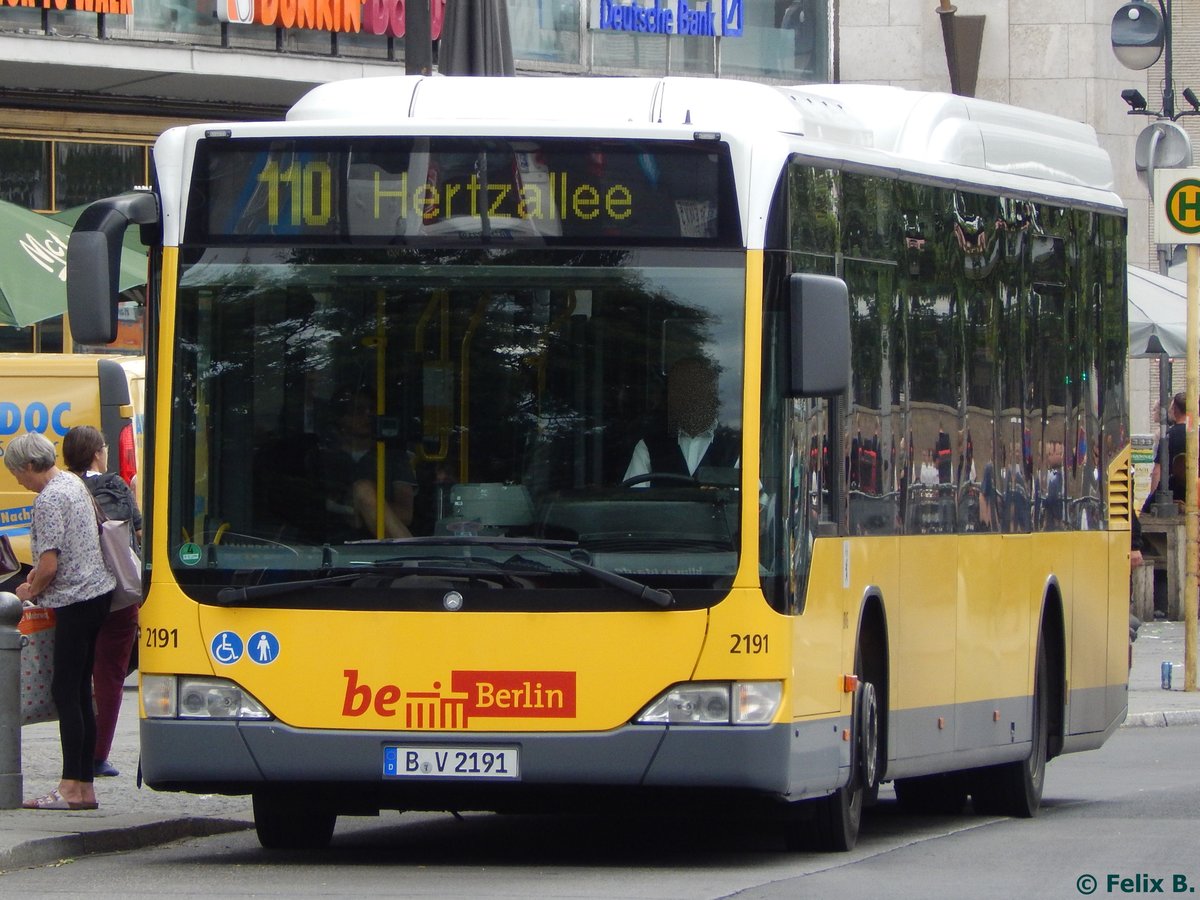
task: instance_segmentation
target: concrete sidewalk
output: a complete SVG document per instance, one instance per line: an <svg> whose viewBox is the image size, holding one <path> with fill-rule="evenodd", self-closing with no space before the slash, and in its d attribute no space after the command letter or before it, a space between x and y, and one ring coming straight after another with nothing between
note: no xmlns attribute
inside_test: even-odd
<svg viewBox="0 0 1200 900"><path fill-rule="evenodd" d="M99 810L82 812L0 810L0 871L93 853L132 849L197 836L253 828L250 798L164 793L136 787L138 752L137 694L127 690L111 760L121 773L118 777L96 779ZM1181 622L1156 621L1143 624L1133 648L1133 665L1129 681L1129 711L1124 727L1200 725L1200 692L1183 692L1184 630ZM57 785L60 772L60 754L57 723L46 723L22 728L22 748L24 797L40 796ZM1161 689L1161 662L1174 662L1173 691Z"/></svg>
<svg viewBox="0 0 1200 900"><path fill-rule="evenodd" d="M1158 727L1170 725L1200 725L1200 691L1184 692L1184 662L1185 646L1184 623L1175 621L1151 621L1143 624L1133 645L1133 663L1129 678L1128 713L1124 727L1145 726ZM1162 662L1172 662L1172 690L1163 690L1161 684L1161 666Z"/></svg>
<svg viewBox="0 0 1200 900"><path fill-rule="evenodd" d="M117 777L95 779L100 809L93 811L0 810L0 871L94 853L138 848L193 836L202 836L253 827L250 798L166 793L136 787L138 763L138 693L127 685L110 759L120 773ZM61 772L61 755L57 721L27 726L21 729L23 797L41 796L57 786Z"/></svg>

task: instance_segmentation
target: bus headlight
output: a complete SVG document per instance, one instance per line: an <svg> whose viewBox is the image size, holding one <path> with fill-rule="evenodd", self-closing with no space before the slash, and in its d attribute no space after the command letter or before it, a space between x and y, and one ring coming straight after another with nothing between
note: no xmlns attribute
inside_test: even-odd
<svg viewBox="0 0 1200 900"><path fill-rule="evenodd" d="M272 716L260 702L232 680L210 677L162 675L143 675L141 681L142 702L147 718L216 719L268 719Z"/></svg>
<svg viewBox="0 0 1200 900"><path fill-rule="evenodd" d="M636 723L683 725L689 724L710 725L728 724L739 725L757 725L770 723L779 709L782 696L782 683L777 681L753 682L733 682L686 683L674 686L651 702L635 719Z"/></svg>

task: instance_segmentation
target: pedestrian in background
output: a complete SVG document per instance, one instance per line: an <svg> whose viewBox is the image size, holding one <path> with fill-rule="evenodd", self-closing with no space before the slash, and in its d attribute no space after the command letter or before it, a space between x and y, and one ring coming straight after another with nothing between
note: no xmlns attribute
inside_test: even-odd
<svg viewBox="0 0 1200 900"><path fill-rule="evenodd" d="M23 802L23 808L41 810L82 810L99 808L94 789L93 761L96 738L96 722L92 705L92 667L97 636L108 613L116 581L103 560L93 500L79 478L57 468L54 444L38 433L26 433L12 440L4 450L4 463L23 487L36 493L31 521L31 547L34 564L26 581L15 589L18 599L55 610L56 632L51 692L58 710L61 749L63 755L61 780L57 788L43 796Z"/></svg>
<svg viewBox="0 0 1200 900"><path fill-rule="evenodd" d="M1182 392L1174 395L1169 408L1169 415L1172 423L1165 438L1160 440L1152 470L1149 489L1140 511L1144 515L1152 513L1155 496L1165 471L1167 479L1167 486L1171 492L1173 500L1180 504L1185 500L1186 485L1183 467L1176 462L1186 454L1186 424L1187 416L1186 395Z"/></svg>
<svg viewBox="0 0 1200 900"><path fill-rule="evenodd" d="M96 776L116 777L120 773L109 759L138 626L138 604L132 603L124 607L111 609L99 631L92 674L96 713L96 738L93 769ZM108 446L102 433L91 425L70 428L63 440L63 458L71 472L82 478L100 509L108 519L129 522L135 548L140 547L142 520L133 492L120 475L108 472Z"/></svg>

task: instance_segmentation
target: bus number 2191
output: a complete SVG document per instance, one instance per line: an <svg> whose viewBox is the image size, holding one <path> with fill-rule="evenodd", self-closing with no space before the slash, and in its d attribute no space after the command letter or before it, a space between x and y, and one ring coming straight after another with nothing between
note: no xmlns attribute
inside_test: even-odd
<svg viewBox="0 0 1200 900"><path fill-rule="evenodd" d="M730 634L731 644L729 652L733 654L764 654L768 652L768 634Z"/></svg>
<svg viewBox="0 0 1200 900"><path fill-rule="evenodd" d="M145 648L177 648L179 644L178 628L145 628Z"/></svg>

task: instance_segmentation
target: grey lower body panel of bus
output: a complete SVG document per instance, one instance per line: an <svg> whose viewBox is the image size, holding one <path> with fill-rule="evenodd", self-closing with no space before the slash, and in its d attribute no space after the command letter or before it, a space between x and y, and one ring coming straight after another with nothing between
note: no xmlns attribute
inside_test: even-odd
<svg viewBox="0 0 1200 900"><path fill-rule="evenodd" d="M575 796L590 789L614 796L695 791L755 797L773 802L825 795L849 779L849 744L839 736L849 722L840 718L771 726L737 727L631 725L601 733L481 733L379 732L297 729L280 723L150 719L141 720L142 775L154 789L239 794L290 786L316 789L352 799L349 806L368 806L377 801L380 808L507 808L524 793L544 797L559 792ZM384 747L391 746L465 749L508 747L519 748L520 779L401 778L384 776ZM470 798L470 805L454 805L459 796Z"/></svg>
<svg viewBox="0 0 1200 900"><path fill-rule="evenodd" d="M272 721L141 720L142 767L145 781L155 789L240 794L299 785L318 787L339 797L358 797L357 807L404 808L509 808L523 794L540 806L555 793L575 800L586 790L626 803L631 795L679 792L724 793L781 801L824 796L849 781L851 743L842 738L850 718L837 716L780 725L747 727L629 725L609 732L567 733L384 732L300 729ZM1021 697L890 712L888 779L988 766L1024 759L1030 754L1031 698ZM520 779L402 778L384 776L384 747L391 746L465 749L514 747L520 752ZM1064 753L1100 746L1124 720L1124 699L1117 688L1099 688L1089 693L1073 691L1068 715L1073 726L1064 737Z"/></svg>
<svg viewBox="0 0 1200 900"><path fill-rule="evenodd" d="M891 711L888 732L889 748L893 755L888 764L888 779L915 777L944 772L992 766L1027 759L1032 749L1032 697L1006 697L958 704ZM1098 748L1119 727L1126 714L1126 690L1124 685L1109 686L1070 691L1066 733L1063 737L1062 753Z"/></svg>
<svg viewBox="0 0 1200 900"><path fill-rule="evenodd" d="M1063 752L1068 753L1099 748L1121 725L1128 715L1128 688L1126 682L1102 687L1070 691L1070 701L1068 734L1064 737Z"/></svg>

